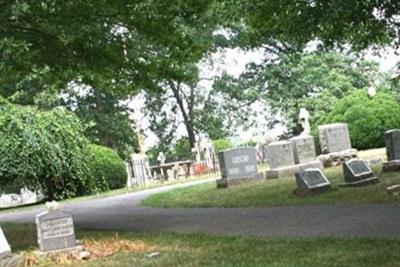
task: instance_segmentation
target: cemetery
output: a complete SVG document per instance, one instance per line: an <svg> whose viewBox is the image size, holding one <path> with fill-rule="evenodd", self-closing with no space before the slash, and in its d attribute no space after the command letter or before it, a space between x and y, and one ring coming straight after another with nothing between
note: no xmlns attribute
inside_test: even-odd
<svg viewBox="0 0 400 267"><path fill-rule="evenodd" d="M400 266L400 39L399 22L400 6L398 1L261 1L254 0L154 1L36 1L21 0L0 2L0 267L103 266L277 266L330 266Z"/></svg>

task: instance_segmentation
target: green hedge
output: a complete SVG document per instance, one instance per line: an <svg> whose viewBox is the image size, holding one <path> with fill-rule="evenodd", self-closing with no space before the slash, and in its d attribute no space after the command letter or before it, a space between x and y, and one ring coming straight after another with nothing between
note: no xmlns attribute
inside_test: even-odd
<svg viewBox="0 0 400 267"><path fill-rule="evenodd" d="M92 144L89 146L91 152L93 156L93 160L90 162L90 167L94 178L96 182L96 186L98 190L103 191L110 189L116 189L125 187L127 180L127 176L123 160L119 156L117 152L110 148L98 145Z"/></svg>
<svg viewBox="0 0 400 267"><path fill-rule="evenodd" d="M213 141L214 147L216 152L221 152L219 151L226 150L232 148L232 144L229 140L225 139L218 139Z"/></svg>
<svg viewBox="0 0 400 267"><path fill-rule="evenodd" d="M93 188L89 166L90 155L87 148L88 142L83 133L83 128L79 120L74 114L62 110L40 111L35 108L8 104L2 103L0 108L0 185L3 189L12 184L16 189L25 186L32 188L41 188L49 199L61 199L91 193Z"/></svg>
<svg viewBox="0 0 400 267"><path fill-rule="evenodd" d="M358 149L366 149L382 147L384 146L384 132L391 129L400 127L400 106L392 95L388 93L382 92L377 93L374 97L370 97L365 90L357 90L337 102L332 111L321 118L317 123L314 130L316 129L318 125L340 122L348 123L352 146Z"/></svg>

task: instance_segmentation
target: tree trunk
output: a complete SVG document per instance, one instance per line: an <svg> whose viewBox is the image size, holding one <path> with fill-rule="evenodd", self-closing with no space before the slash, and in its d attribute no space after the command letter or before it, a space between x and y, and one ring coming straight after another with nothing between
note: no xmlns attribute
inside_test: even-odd
<svg viewBox="0 0 400 267"><path fill-rule="evenodd" d="M183 101L183 100L179 92L179 87L175 86L175 84L171 81L169 81L169 84L173 92L173 93L178 105L183 117L185 126L188 134L189 142L191 148L194 148L195 146L196 141L195 137L195 133L192 120L190 118L187 111L186 112L185 107Z"/></svg>

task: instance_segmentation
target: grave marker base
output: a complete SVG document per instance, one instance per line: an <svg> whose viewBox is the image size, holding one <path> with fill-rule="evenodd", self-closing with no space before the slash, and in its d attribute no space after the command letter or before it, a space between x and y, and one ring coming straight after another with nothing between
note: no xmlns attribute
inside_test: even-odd
<svg viewBox="0 0 400 267"><path fill-rule="evenodd" d="M229 186L245 183L251 181L261 180L265 179L265 177L263 173L258 173L258 174L248 177L239 178L231 179L227 179L225 178L219 179L216 181L217 187L218 189L222 188L226 188Z"/></svg>
<svg viewBox="0 0 400 267"><path fill-rule="evenodd" d="M83 246L79 245L76 245L78 246L67 248L62 249L47 251L35 251L34 254L41 257L45 257L50 256L64 254L68 254L72 252L80 252L85 250Z"/></svg>
<svg viewBox="0 0 400 267"><path fill-rule="evenodd" d="M317 157L322 163L323 163L324 167L337 166L353 158L356 158L357 156L358 151L355 149L349 149L351 150L346 150L339 152L334 152L327 154L322 154Z"/></svg>
<svg viewBox="0 0 400 267"><path fill-rule="evenodd" d="M295 196L300 196L315 195L320 194L324 192L328 191L332 189L332 186L330 185L327 185L319 187L309 190L307 189L302 189L298 188L293 191L293 194L297 195Z"/></svg>
<svg viewBox="0 0 400 267"><path fill-rule="evenodd" d="M400 160L393 160L391 161L385 162L383 163L382 172L391 172L400 171Z"/></svg>
<svg viewBox="0 0 400 267"><path fill-rule="evenodd" d="M17 267L22 265L22 257L19 255L8 255L10 256L0 259L0 266L3 267Z"/></svg>
<svg viewBox="0 0 400 267"><path fill-rule="evenodd" d="M266 171L266 179L277 179L283 177L293 176L299 171L311 168L317 168L321 170L323 170L323 166L321 162L317 160L318 161L314 161L306 163L289 166L280 168L273 169Z"/></svg>
<svg viewBox="0 0 400 267"><path fill-rule="evenodd" d="M351 187L364 186L377 183L379 182L379 178L375 176L373 177L368 178L353 182L349 182L341 184L338 186L345 187Z"/></svg>

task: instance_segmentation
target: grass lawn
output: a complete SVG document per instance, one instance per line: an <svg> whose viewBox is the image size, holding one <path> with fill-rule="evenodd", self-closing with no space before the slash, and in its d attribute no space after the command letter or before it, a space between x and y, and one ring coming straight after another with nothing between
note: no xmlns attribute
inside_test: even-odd
<svg viewBox="0 0 400 267"><path fill-rule="evenodd" d="M143 204L148 206L157 207L170 207L174 208L181 207L185 208L194 207L254 207L277 206L294 205L352 203L375 203L400 202L400 196L389 196L386 192L386 187L395 184L400 184L400 173L380 173L381 165L378 165L373 168L380 180L378 184L354 188L339 188L338 185L343 182L342 170L341 166L329 168L324 171L331 183L333 187L331 191L317 195L302 197L295 196L292 192L296 187L295 177L291 177L278 179L253 182L234 186L224 189L216 189L216 183L212 182L182 189L178 189L154 195L144 200Z"/></svg>
<svg viewBox="0 0 400 267"><path fill-rule="evenodd" d="M92 254L95 258L87 261L73 262L65 257L57 259L57 262L35 258L37 266L91 266L95 267L108 266L243 266L291 266L295 267L344 266L348 267L355 266L372 267L400 266L400 240L366 239L340 239L336 238L306 239L270 239L250 237L233 237L215 236L203 234L142 234L88 231L82 232L78 231L77 236ZM33 256L29 251L36 248L36 231L32 225L24 225L4 224L2 226L14 252L26 252L26 261ZM95 257L100 250L104 257Z"/></svg>

